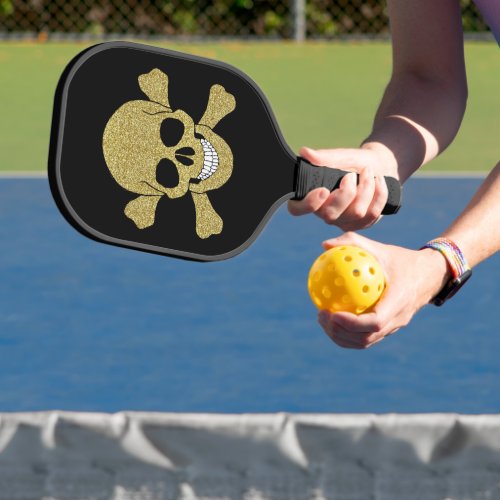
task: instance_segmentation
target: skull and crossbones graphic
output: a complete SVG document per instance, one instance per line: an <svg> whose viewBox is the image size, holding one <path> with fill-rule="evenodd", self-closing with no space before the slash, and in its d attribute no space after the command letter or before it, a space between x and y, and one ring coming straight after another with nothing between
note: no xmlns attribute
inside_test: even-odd
<svg viewBox="0 0 500 500"><path fill-rule="evenodd" d="M103 151L106 164L115 181L125 189L140 195L127 204L124 210L125 215L132 220L139 229L150 227L155 223L156 208L162 195L172 199L184 196L189 191L193 199L196 216L196 233L202 240L222 232L223 220L213 207L207 193L224 185L231 176L233 168L233 155L228 143L213 130L217 123L236 108L235 97L218 84L211 86L206 110L196 125L191 116L181 109L174 110L169 103L167 74L156 68L138 77L139 87L149 100L130 100L117 109L108 121L103 134ZM177 170L176 181L173 186L162 184L162 169L173 169Z"/></svg>

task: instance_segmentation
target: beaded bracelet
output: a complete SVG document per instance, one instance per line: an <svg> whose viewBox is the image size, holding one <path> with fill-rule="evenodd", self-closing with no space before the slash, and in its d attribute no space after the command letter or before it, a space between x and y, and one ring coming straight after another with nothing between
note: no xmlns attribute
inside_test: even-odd
<svg viewBox="0 0 500 500"><path fill-rule="evenodd" d="M451 270L453 277L445 286L441 291L431 302L438 306L442 305L445 301L453 296L470 277L472 273L471 269L459 247L451 240L447 238L436 238L425 244L421 249L428 248L439 251L445 258Z"/></svg>
<svg viewBox="0 0 500 500"><path fill-rule="evenodd" d="M440 252L446 259L451 269L454 279L462 275L467 271L471 269L470 268L460 248L451 240L447 238L436 238L425 244L422 248L431 248Z"/></svg>

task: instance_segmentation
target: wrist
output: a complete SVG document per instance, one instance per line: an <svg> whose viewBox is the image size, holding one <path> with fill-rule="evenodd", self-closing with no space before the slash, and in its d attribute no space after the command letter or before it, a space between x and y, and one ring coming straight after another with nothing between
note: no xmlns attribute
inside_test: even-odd
<svg viewBox="0 0 500 500"><path fill-rule="evenodd" d="M391 149L390 150L387 146L380 142L368 140L361 145L361 149L362 149L374 152L378 156L382 169L379 173L399 179L398 164L395 156Z"/></svg>
<svg viewBox="0 0 500 500"><path fill-rule="evenodd" d="M424 261L420 265L420 269L425 269L425 277L424 275L426 295L425 296L425 302L428 303L441 291L448 281L452 278L452 274L446 259L441 253L429 248L424 248L418 251Z"/></svg>

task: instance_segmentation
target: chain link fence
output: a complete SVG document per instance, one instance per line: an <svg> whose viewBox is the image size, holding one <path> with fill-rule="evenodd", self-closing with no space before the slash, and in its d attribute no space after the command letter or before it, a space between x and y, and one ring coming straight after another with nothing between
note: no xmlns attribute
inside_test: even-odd
<svg viewBox="0 0 500 500"><path fill-rule="evenodd" d="M366 36L385 36L388 32L388 22L385 12L385 2L377 0L153 0L146 1L131 0L0 0L0 38L22 38L99 37L108 38L121 35L140 37L168 37L179 36L195 38L224 37L297 39L312 38L333 38L351 35ZM470 33L486 33L488 29L471 0L461 0L464 29Z"/></svg>

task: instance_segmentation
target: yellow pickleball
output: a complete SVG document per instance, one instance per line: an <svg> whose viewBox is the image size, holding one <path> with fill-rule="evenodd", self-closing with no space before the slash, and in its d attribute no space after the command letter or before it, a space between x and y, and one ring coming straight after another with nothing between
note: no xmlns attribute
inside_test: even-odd
<svg viewBox="0 0 500 500"><path fill-rule="evenodd" d="M358 314L368 312L377 302L385 289L385 279L383 269L375 257L365 250L355 246L341 246L329 249L317 258L310 270L308 278L308 290L314 304L320 309L325 309L333 312L346 311Z"/></svg>

